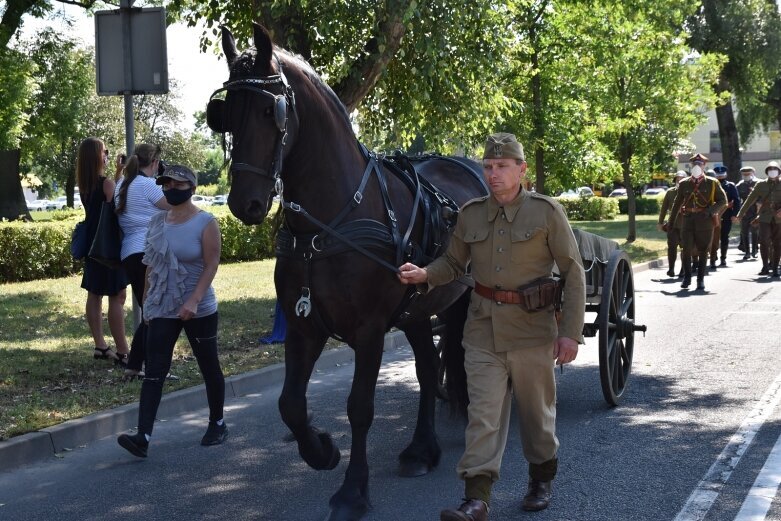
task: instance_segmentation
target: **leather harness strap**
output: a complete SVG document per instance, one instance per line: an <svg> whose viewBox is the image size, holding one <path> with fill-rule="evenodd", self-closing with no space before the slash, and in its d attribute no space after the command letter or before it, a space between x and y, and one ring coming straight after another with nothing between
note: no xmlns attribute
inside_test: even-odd
<svg viewBox="0 0 781 521"><path fill-rule="evenodd" d="M480 296L498 303L521 305L521 296L519 292L514 290L495 290L483 285L476 281L474 282L474 291Z"/></svg>

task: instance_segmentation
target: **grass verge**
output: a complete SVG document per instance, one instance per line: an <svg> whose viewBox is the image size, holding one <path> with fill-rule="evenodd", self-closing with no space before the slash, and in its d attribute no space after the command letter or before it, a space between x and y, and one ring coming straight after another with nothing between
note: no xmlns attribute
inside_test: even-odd
<svg viewBox="0 0 781 521"><path fill-rule="evenodd" d="M136 401L140 391L140 382L122 382L121 373L110 362L92 359L93 343L84 317L85 291L80 288L80 276L0 285L0 440ZM282 344L260 345L257 340L272 330L275 301L273 279L274 259L262 261L221 265L214 283L220 311L219 342L221 362L226 376L242 373L283 361ZM655 229L656 216L637 216L637 240L629 245L625 240L628 228L626 216L620 216L613 222L572 222L573 226L617 241L637 264L664 255L667 243L664 234ZM182 380L166 383L167 392L203 383L196 363L183 334L175 350L172 371ZM132 315L128 290L126 330L128 337L132 336Z"/></svg>

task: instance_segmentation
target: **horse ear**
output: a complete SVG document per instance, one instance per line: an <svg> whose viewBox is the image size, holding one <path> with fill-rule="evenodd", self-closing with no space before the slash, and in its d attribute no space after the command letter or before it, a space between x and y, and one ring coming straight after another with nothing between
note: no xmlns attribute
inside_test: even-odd
<svg viewBox="0 0 781 521"><path fill-rule="evenodd" d="M256 69L264 68L261 70L257 70L257 72L263 74L268 72L271 68L271 62L273 50L273 44L269 33L266 28L259 24L253 22L253 34L255 46L257 52L257 56L255 61Z"/></svg>
<svg viewBox="0 0 781 521"><path fill-rule="evenodd" d="M222 39L222 45L223 51L225 55L229 66L234 62L238 55L238 52L236 48L235 40L232 34L228 28L224 26L221 27Z"/></svg>

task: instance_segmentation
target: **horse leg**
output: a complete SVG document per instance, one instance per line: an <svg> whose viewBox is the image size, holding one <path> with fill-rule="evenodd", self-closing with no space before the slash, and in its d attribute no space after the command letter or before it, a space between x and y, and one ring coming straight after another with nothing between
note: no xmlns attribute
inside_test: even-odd
<svg viewBox="0 0 781 521"><path fill-rule="evenodd" d="M325 344L326 336L318 333L308 337L299 331L289 329L285 340L285 380L278 404L282 419L289 428L298 444L299 454L306 463L316 470L331 470L339 463L340 453L327 432L322 432L311 425L311 417L308 413L306 394L309 381L316 361L319 357Z"/></svg>
<svg viewBox="0 0 781 521"><path fill-rule="evenodd" d="M342 487L330 498L331 511L327 521L355 521L360 519L366 514L370 507L368 488L367 436L374 417L374 404L376 385L382 359L383 345L383 335L380 331L374 338L355 347L355 366L353 380L348 402L347 410L352 432L352 439L350 460Z"/></svg>
<svg viewBox="0 0 781 521"><path fill-rule="evenodd" d="M441 452L435 428L435 406L437 389L439 361L433 341L433 333L430 320L426 319L406 326L403 330L412 347L415 357L416 373L420 387L419 406L416 426L411 443L399 454L399 474L404 477L413 477L425 475L438 465Z"/></svg>

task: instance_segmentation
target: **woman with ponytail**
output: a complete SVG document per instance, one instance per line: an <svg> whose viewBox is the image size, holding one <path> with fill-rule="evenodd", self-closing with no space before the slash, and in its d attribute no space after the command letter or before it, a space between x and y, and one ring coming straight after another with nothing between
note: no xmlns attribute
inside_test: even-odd
<svg viewBox="0 0 781 521"><path fill-rule="evenodd" d="M122 269L114 270L86 257L84 261L84 269L81 286L88 291L85 313L95 346L93 355L95 359L112 360L122 366L129 355L124 323L124 305L126 297L127 277ZM92 137L83 140L79 147L76 165L76 175L80 195L86 215L87 239L90 245L97 231L102 203L111 200L114 189L114 181L106 177L106 168L108 161L108 153L103 142L99 139ZM116 346L116 352L107 346L103 332L102 304L103 296L108 296L108 325Z"/></svg>
<svg viewBox="0 0 781 521"><path fill-rule="evenodd" d="M164 196L161 188L154 179L159 167L161 150L159 146L148 144L138 144L124 166L124 175L117 184L114 194L115 206L120 226L124 234L121 251L122 264L127 274L134 295L139 306L143 306L143 296L146 273L146 267L142 262L146 235L151 219L160 212L171 208ZM146 325L142 319L135 330L125 373L126 378L143 377L142 367L145 357L145 347Z"/></svg>

